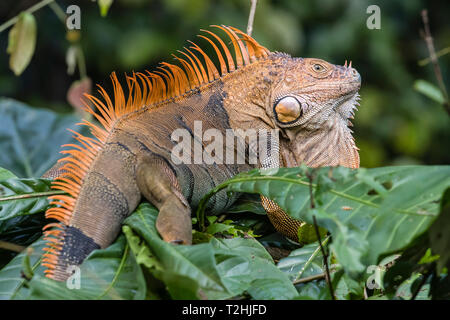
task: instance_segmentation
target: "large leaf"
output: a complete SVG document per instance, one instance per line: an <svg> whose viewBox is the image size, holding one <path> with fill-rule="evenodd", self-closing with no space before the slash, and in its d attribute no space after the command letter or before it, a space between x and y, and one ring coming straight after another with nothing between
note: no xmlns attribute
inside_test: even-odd
<svg viewBox="0 0 450 320"><path fill-rule="evenodd" d="M12 99L0 98L0 151L0 166L9 170L19 177L24 178L38 178L44 173L61 157L59 153L62 144L73 143L74 140L66 129L69 128L76 131L80 131L82 127L74 125L81 120L76 116L71 114L67 115L61 115L50 111L33 109L19 102ZM84 134L87 130L83 129Z"/></svg>
<svg viewBox="0 0 450 320"><path fill-rule="evenodd" d="M32 299L144 299L146 290L144 277L130 249L124 236L120 236L117 241L106 249L93 251L83 263L80 268L80 285L79 289L68 286L66 282L59 282L46 278L40 274L35 275L29 284L31 292L29 298Z"/></svg>
<svg viewBox="0 0 450 320"><path fill-rule="evenodd" d="M5 180L11 178L16 178L16 176L11 172L10 171L3 168L0 168L0 181L3 180Z"/></svg>
<svg viewBox="0 0 450 320"><path fill-rule="evenodd" d="M441 201L441 211L439 216L430 228L428 232L432 251L440 256L439 260L437 262L437 271L439 274L445 265L450 270L450 236L449 232L450 228L450 187L444 193L443 197Z"/></svg>
<svg viewBox="0 0 450 320"><path fill-rule="evenodd" d="M286 275L275 267L271 257L265 249L256 240L239 238L231 239L213 239L211 242L215 250L215 254L217 265L222 281L229 291L236 295L246 291L255 299L289 299L293 298L297 295L296 291L291 282Z"/></svg>
<svg viewBox="0 0 450 320"><path fill-rule="evenodd" d="M40 265L45 242L41 239L31 245L32 251L29 258L31 269L34 274L32 280L27 282L22 275L24 268L24 258L28 250L18 255L0 271L0 299L144 299L146 290L145 281L142 273L124 237L120 236L117 241L106 249L93 251L84 262L80 268L80 288L69 289L66 282L59 282L45 278L43 272L45 268Z"/></svg>
<svg viewBox="0 0 450 320"><path fill-rule="evenodd" d="M4 267L0 271L0 300L25 299L29 296L29 290L26 284L26 280L22 275L22 271L24 268L23 262L26 255L29 255L29 263L33 272L36 274L43 274L44 267L42 267L40 263L42 258L42 250L46 243L42 238L32 244L29 248L30 250L26 250L19 254Z"/></svg>
<svg viewBox="0 0 450 320"><path fill-rule="evenodd" d="M44 179L22 179L12 178L6 180L0 181L0 234L2 230L2 222L13 217L38 213L46 210L49 204L47 197L52 194L61 193L50 189L51 181Z"/></svg>
<svg viewBox="0 0 450 320"><path fill-rule="evenodd" d="M251 194L246 194L242 196L231 206L231 207L227 209L227 213L238 213L249 212L262 215L265 215L266 213L264 209L261 204L261 200L259 196Z"/></svg>
<svg viewBox="0 0 450 320"><path fill-rule="evenodd" d="M209 197L223 188L237 192L259 193L275 201L288 213L295 218L313 224L313 214L317 217L318 224L330 231L333 237L331 249L348 274L359 278L367 266L377 264L380 256L400 250L405 247L416 237L424 232L437 216L440 198L444 189L450 184L450 166L420 166L386 167L373 169L323 168L315 170L303 166L296 168L282 168L272 175L255 170L234 177L211 191L202 201L199 207L198 216L203 216L204 205ZM311 208L310 187L314 193L314 209ZM310 186L310 176L316 177Z"/></svg>
<svg viewBox="0 0 450 320"><path fill-rule="evenodd" d="M42 227L46 222L43 213L47 208L49 204L47 197L51 194L60 193L50 190L50 181L42 179L19 179L14 177L0 181L0 240L10 242L14 244L25 246L29 245L40 237ZM5 264L14 256L13 252L2 252L0 259L0 266ZM4 178L11 175L3 175ZM4 169L3 173L7 172Z"/></svg>
<svg viewBox="0 0 450 320"><path fill-rule="evenodd" d="M156 209L148 204L141 204L134 214L133 214L125 220L125 224L130 227L145 240L152 252L157 258L163 271L157 275L167 284L170 293L176 298L185 298L184 293L177 288L177 281L185 282L189 279L193 280L201 288L203 293L211 298L216 298L229 297L230 295L225 289L220 281L220 277L216 269L213 251L211 245L207 243L191 246L192 250L184 253L183 246L177 247L170 244L162 240L159 236L155 226L156 219L158 212Z"/></svg>
<svg viewBox="0 0 450 320"><path fill-rule="evenodd" d="M323 263L323 256L317 240L316 242L306 245L301 248L292 251L289 256L282 259L278 262L277 267L284 272L288 274L290 279L295 282L300 279L317 275L323 273L324 271L322 267ZM324 247L329 240L329 238L324 239L326 240L322 240L322 244Z"/></svg>
<svg viewBox="0 0 450 320"><path fill-rule="evenodd" d="M196 298L223 299L238 295L246 291L254 298L260 299L293 298L296 294L295 289L285 274L277 269L270 256L256 240L239 238L229 239L214 239L210 242L189 246L177 246L164 242L160 237L155 227L155 223L158 211L147 203L140 205L136 212L126 219L125 224L132 228L134 232L144 239L152 254L152 258L148 260L154 274L164 282L172 297L177 299ZM147 261L141 256L140 261Z"/></svg>

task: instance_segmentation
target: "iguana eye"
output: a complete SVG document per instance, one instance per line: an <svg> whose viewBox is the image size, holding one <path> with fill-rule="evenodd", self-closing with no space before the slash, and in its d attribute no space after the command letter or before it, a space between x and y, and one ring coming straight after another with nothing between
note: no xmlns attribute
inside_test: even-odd
<svg viewBox="0 0 450 320"><path fill-rule="evenodd" d="M285 124L293 122L297 120L302 114L302 108L300 103L295 97L287 96L280 99L275 103L274 108L274 113L278 122Z"/></svg>
<svg viewBox="0 0 450 320"><path fill-rule="evenodd" d="M325 71L325 67L323 65L319 64L314 64L313 67L314 71L318 72L322 72Z"/></svg>

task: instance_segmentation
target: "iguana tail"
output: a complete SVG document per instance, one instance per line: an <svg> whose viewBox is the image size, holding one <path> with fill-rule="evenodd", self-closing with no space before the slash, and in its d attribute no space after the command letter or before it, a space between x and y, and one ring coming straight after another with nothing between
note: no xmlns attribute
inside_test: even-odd
<svg viewBox="0 0 450 320"><path fill-rule="evenodd" d="M70 266L80 264L93 249L104 248L111 243L120 231L120 225L124 218L134 210L140 200L141 195L135 181L135 170L136 156L125 146L109 138L116 121L121 117L140 108L148 102L146 93L141 91L141 86L137 84L137 76L144 80L144 75L136 75L127 78L130 94L127 100L114 72L111 77L114 87L114 105L101 86L99 91L105 100L106 105L93 96L87 96L101 114L97 115L88 104L85 109L96 117L103 126L102 128L84 120L81 124L89 126L95 138L86 137L76 132L72 131L79 145L71 144L63 146L73 148L60 152L68 156L58 161L64 165L57 169L58 175L51 188L64 191L69 195L54 195L49 198L54 206L46 211L46 217L59 221L50 223L44 227L45 238L48 242L42 264L48 268L45 272L47 277L57 280L64 280L71 275Z"/></svg>

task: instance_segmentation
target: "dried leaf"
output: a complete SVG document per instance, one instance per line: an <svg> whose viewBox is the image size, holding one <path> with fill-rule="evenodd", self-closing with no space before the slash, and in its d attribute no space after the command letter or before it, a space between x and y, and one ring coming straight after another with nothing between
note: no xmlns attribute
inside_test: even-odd
<svg viewBox="0 0 450 320"><path fill-rule="evenodd" d="M35 18L32 14L24 12L19 15L19 19L9 33L9 39L7 53L10 54L10 67L16 76L20 75L25 69L31 60L35 49L37 29Z"/></svg>
<svg viewBox="0 0 450 320"><path fill-rule="evenodd" d="M91 92L92 82L90 78L86 77L82 79L73 83L69 89L67 95L67 99L70 104L78 111L80 112L84 112L84 106L83 101L84 93L86 93L90 94Z"/></svg>

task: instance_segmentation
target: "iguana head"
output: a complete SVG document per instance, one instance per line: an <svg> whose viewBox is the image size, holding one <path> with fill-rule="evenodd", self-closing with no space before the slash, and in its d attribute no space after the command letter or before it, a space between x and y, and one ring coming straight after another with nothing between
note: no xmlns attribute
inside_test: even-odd
<svg viewBox="0 0 450 320"><path fill-rule="evenodd" d="M310 58L292 58L288 55L280 53L271 53L266 61L260 61L260 68L255 68L255 72L253 77L254 89L247 89L245 82L241 84L241 96L244 104L239 107L240 116L231 120L238 126L275 128L280 130L280 151L284 166L297 166L303 163L312 167L340 165L353 168L359 166L359 155L349 128L350 122L359 99L358 91L361 83L361 78L358 72L350 64L341 66L332 64L320 59ZM248 92L245 97L242 92Z"/></svg>
<svg viewBox="0 0 450 320"><path fill-rule="evenodd" d="M353 112L359 98L358 92L361 82L361 78L358 72L351 65L338 66L319 59L310 59L294 58L289 61L287 70L272 90L272 105L267 106L266 112L273 117L274 123L282 132L284 148L281 149L285 161L291 161L293 165L304 163L313 167L329 165L341 165L349 167L359 167L359 156L349 127L349 118L353 118Z"/></svg>

